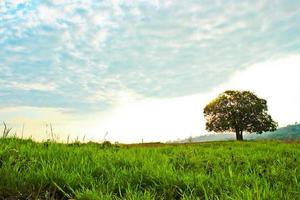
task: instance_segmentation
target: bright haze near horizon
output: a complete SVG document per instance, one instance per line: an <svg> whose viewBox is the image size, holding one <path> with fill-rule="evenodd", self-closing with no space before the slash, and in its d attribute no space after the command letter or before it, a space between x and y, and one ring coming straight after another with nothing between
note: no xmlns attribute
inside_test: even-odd
<svg viewBox="0 0 300 200"><path fill-rule="evenodd" d="M124 142L142 142L176 140L207 133L204 126L203 108L212 98L227 89L250 90L268 102L269 112L281 127L300 120L300 0L272 1L242 1L150 0L137 1L129 0L83 0L79 1L65 0L0 0L0 120L13 127L12 134L42 140L49 138L51 123L54 134L64 141L66 137L102 141L107 131L106 140Z"/></svg>

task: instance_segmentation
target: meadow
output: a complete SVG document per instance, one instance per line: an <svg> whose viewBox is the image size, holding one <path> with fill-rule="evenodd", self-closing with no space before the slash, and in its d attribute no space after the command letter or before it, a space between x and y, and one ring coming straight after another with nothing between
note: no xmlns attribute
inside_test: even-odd
<svg viewBox="0 0 300 200"><path fill-rule="evenodd" d="M63 144L52 142L37 143L31 140L23 140L15 138L1 138L0 143L0 199L113 199L257 199L300 199L300 142L268 141L249 141L239 142L233 141L190 144L112 145L108 142L103 144L92 143L82 144L78 143L68 144Z"/></svg>

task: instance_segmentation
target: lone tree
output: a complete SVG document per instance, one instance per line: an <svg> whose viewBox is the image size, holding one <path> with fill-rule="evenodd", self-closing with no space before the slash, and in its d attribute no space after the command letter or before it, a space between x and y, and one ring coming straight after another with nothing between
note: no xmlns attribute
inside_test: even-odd
<svg viewBox="0 0 300 200"><path fill-rule="evenodd" d="M234 91L228 90L221 94L215 99L210 102L204 109L204 114L206 121L206 130L210 131L221 132L227 131L236 133L236 140L243 140L243 132L253 133L254 132L260 134L267 131L275 131L278 125L267 112L267 101L258 97L250 91Z"/></svg>

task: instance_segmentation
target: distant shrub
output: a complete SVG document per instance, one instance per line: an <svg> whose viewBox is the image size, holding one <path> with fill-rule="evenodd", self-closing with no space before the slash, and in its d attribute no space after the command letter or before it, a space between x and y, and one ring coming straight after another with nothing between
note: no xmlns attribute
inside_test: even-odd
<svg viewBox="0 0 300 200"><path fill-rule="evenodd" d="M105 141L102 143L102 147L105 148L109 148L113 146L111 142L109 141Z"/></svg>

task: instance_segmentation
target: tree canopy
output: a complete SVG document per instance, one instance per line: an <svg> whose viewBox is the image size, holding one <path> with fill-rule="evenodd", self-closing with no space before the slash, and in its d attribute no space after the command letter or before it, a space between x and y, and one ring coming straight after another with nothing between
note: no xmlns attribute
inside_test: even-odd
<svg viewBox="0 0 300 200"><path fill-rule="evenodd" d="M275 131L278 125L267 112L268 110L267 105L267 101L258 97L250 91L238 91L228 90L219 95L219 96L210 102L204 109L204 114L206 121L206 128L208 131L223 132L227 131L230 132L235 132L237 140L243 140L243 132L254 133L254 132L260 134L267 131Z"/></svg>

